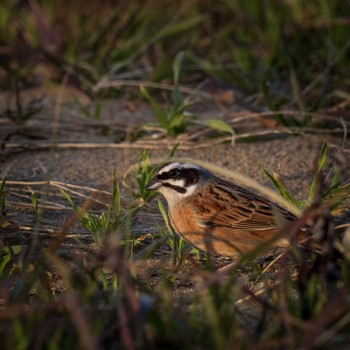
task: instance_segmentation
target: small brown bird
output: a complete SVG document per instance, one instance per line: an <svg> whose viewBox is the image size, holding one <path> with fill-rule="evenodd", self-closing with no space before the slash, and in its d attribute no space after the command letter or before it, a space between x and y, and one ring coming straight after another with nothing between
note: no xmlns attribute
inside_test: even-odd
<svg viewBox="0 0 350 350"><path fill-rule="evenodd" d="M255 249L258 245L271 239L275 236L278 230L273 212L274 205L288 223L297 219L293 214L263 197L235 184L217 177L204 168L195 164L174 162L165 164L158 169L146 187L147 190L155 190L161 193L167 200L170 220L173 227L180 236L196 247L211 254L231 257L235 257ZM276 247L285 247L289 245L289 239L279 237L272 245Z"/></svg>

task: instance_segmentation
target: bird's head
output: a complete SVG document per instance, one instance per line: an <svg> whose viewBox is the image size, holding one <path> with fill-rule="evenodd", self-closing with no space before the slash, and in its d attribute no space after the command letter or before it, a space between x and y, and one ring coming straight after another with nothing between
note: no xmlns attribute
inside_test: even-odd
<svg viewBox="0 0 350 350"><path fill-rule="evenodd" d="M213 175L203 167L192 163L187 163L173 162L165 164L158 169L150 181L146 186L146 190L155 190L161 193L167 201L169 205L174 205L183 199L191 195L200 189Z"/></svg>

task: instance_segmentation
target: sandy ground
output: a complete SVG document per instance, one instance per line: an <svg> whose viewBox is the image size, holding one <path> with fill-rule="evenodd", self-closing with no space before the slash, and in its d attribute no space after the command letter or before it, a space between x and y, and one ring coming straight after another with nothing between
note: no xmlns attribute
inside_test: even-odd
<svg viewBox="0 0 350 350"><path fill-rule="evenodd" d="M72 211L59 193L59 187L68 190L76 204L82 204L87 196L94 190L110 192L114 170L121 183L126 170L136 162L143 147L148 148L151 159L166 156L173 145L179 142L189 148L176 151L176 156L208 161L225 168L237 171L256 180L261 184L272 187L262 170L262 163L270 170L279 169L281 179L299 200L306 197L311 179L313 164L325 138L333 146L342 146L342 135L308 134L287 137L285 133L278 133L268 139L234 144L228 142L214 145L211 140L204 138L208 143L206 147L197 147L203 140L190 141L190 137L199 131L197 126L184 135L180 135L177 140L163 141L157 131L144 131L140 134L140 126L154 122L152 112L147 105L139 101L127 100L123 98L103 102L103 112L99 119L87 118L83 116L77 103L72 102L71 94L65 93L61 103L57 103L56 94L50 91L43 101L43 109L31 118L22 126L18 126L4 117L0 118L0 138L2 145L0 164L0 178L7 174L6 215L6 224L0 227L2 237L17 243L29 242L36 224L36 217L31 204L31 192L36 192L40 198L45 196L46 186L37 182L49 179L57 182L55 186L50 187L47 206L40 221L39 230L43 244L47 243L72 215ZM242 121L242 113L247 111L233 103L224 105L211 102L205 102L194 107L193 111L200 118L218 118L231 121L236 133L250 132L258 130L269 130L265 123L256 118L248 118ZM138 212L132 229L140 235L159 233L157 225L165 226L158 210L155 199ZM132 174L125 179L129 188L123 188L122 195L124 209L134 205L136 200L132 195L135 185ZM344 168L343 181L348 177L350 164L350 153L344 152L339 147L334 147L330 149ZM65 242L68 248L73 237L79 237L91 243L91 236L80 225L75 225L70 231ZM24 97L28 100L42 96L43 90L29 90ZM103 203L108 203L108 194L100 192L98 197ZM45 147L55 139L63 148ZM2 110L9 95L1 94ZM103 144L104 148L91 146L93 144ZM97 205L93 208L99 210L104 207ZM72 149L71 143L80 146ZM82 148L89 143L92 148ZM216 134L217 139L223 135ZM132 140L131 144L125 141Z"/></svg>

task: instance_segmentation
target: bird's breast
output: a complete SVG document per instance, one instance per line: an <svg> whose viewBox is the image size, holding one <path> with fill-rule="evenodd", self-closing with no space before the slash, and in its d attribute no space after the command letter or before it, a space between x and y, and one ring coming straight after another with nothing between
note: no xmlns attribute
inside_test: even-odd
<svg viewBox="0 0 350 350"><path fill-rule="evenodd" d="M215 255L232 256L236 256L238 252L236 248L232 244L229 238L228 240L227 232L223 235L209 227L202 221L200 215L197 210L187 205L186 206L178 205L169 210L169 216L174 230L185 240L199 249Z"/></svg>

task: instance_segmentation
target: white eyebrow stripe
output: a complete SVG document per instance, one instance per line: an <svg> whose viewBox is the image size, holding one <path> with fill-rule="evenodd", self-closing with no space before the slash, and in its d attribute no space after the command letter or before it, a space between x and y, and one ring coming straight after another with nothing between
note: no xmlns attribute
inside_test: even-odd
<svg viewBox="0 0 350 350"><path fill-rule="evenodd" d="M174 169L180 169L178 170L185 169L189 169L193 168L194 169L200 170L203 169L199 166L195 164L191 163L186 163L174 162L169 164L168 164L161 168L159 174L162 174L170 171Z"/></svg>
<svg viewBox="0 0 350 350"><path fill-rule="evenodd" d="M178 168L182 165L179 163L171 163L167 165L162 168L161 169L160 175L161 174L168 172L173 169L176 168Z"/></svg>

